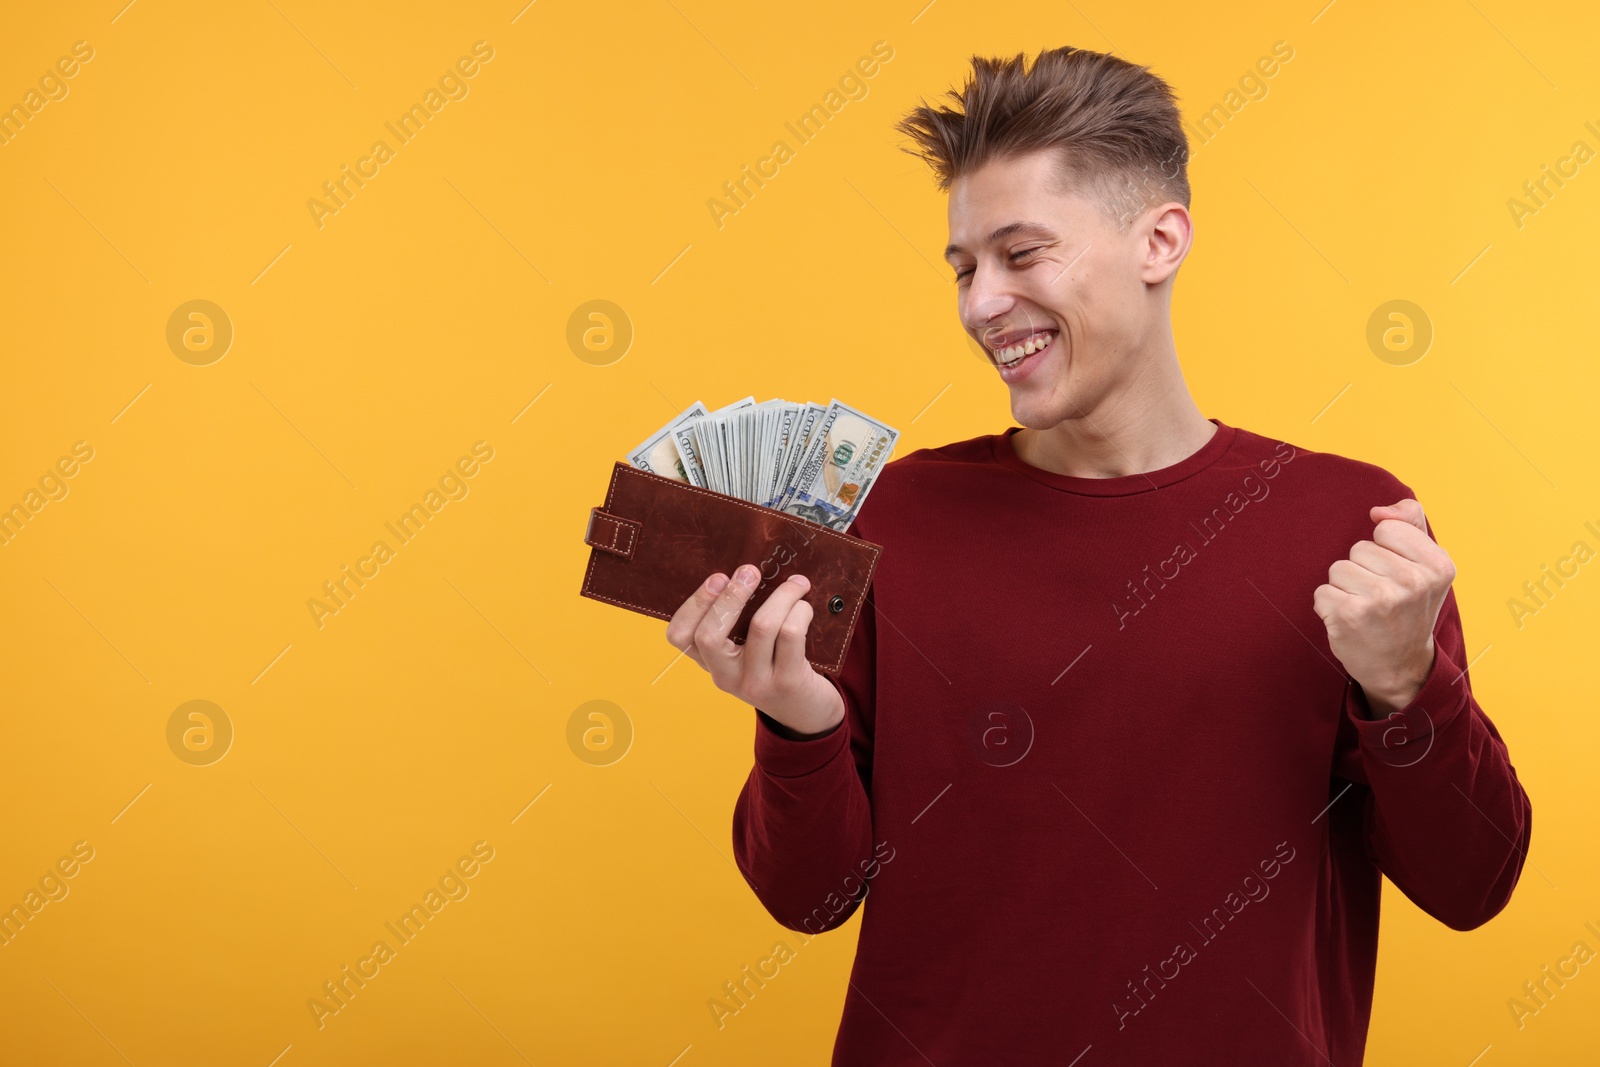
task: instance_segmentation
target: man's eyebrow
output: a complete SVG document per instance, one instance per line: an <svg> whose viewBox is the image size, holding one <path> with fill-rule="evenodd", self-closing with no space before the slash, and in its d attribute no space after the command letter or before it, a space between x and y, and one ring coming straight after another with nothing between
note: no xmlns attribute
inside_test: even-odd
<svg viewBox="0 0 1600 1067"><path fill-rule="evenodd" d="M1016 221L1001 227L989 235L986 242L991 244L1018 233L1028 233L1049 237L1056 236L1055 231L1040 222ZM944 259L949 260L952 255L967 251L952 242L944 251Z"/></svg>

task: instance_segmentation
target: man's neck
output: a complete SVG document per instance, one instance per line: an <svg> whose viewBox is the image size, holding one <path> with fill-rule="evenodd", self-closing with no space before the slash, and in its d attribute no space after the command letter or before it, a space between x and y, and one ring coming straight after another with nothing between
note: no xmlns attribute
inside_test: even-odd
<svg viewBox="0 0 1600 1067"><path fill-rule="evenodd" d="M1044 430L1024 428L1013 436L1013 446L1019 457L1032 466L1063 475L1091 478L1111 478L1144 473L1174 465L1201 449L1218 429L1200 412L1179 376L1175 383L1151 393L1131 389L1096 407L1095 413L1065 420Z"/></svg>

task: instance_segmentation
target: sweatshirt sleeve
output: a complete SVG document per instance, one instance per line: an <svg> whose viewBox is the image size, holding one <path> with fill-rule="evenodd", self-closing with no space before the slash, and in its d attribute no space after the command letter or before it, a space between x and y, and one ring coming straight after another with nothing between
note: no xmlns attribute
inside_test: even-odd
<svg viewBox="0 0 1600 1067"><path fill-rule="evenodd" d="M845 719L826 735L801 742L781 735L774 720L756 708L754 764L737 801L733 816L733 849L737 865L768 912L785 928L816 934L843 924L858 907L877 866L873 858L870 783L875 697L875 608L870 585L839 675L827 676L840 692L845 704Z"/></svg>
<svg viewBox="0 0 1600 1067"><path fill-rule="evenodd" d="M1479 927L1504 909L1520 876L1531 840L1531 805L1511 763L1505 743L1472 694L1460 615L1453 586L1447 593L1434 629L1435 659L1423 686L1409 705L1391 715L1375 719L1359 684L1347 676L1336 773L1365 787L1363 829L1367 854L1383 873L1417 906L1452 929L1464 931Z"/></svg>

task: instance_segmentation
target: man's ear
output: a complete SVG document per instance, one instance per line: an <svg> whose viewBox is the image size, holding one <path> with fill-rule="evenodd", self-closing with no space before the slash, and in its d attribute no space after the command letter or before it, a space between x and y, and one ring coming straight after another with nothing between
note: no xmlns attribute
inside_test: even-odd
<svg viewBox="0 0 1600 1067"><path fill-rule="evenodd" d="M1180 203L1173 201L1149 210L1136 226L1140 226L1143 246L1143 255L1140 267L1140 279L1150 285L1159 285L1174 274L1185 258L1193 240L1193 220L1187 209Z"/></svg>

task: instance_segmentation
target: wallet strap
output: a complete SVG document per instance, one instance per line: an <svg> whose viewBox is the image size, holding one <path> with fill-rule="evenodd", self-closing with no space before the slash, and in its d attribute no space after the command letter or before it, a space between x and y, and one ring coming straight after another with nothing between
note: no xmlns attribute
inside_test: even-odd
<svg viewBox="0 0 1600 1067"><path fill-rule="evenodd" d="M608 513L597 507L593 506L585 536L585 544L627 559L631 559L642 526L638 521Z"/></svg>

